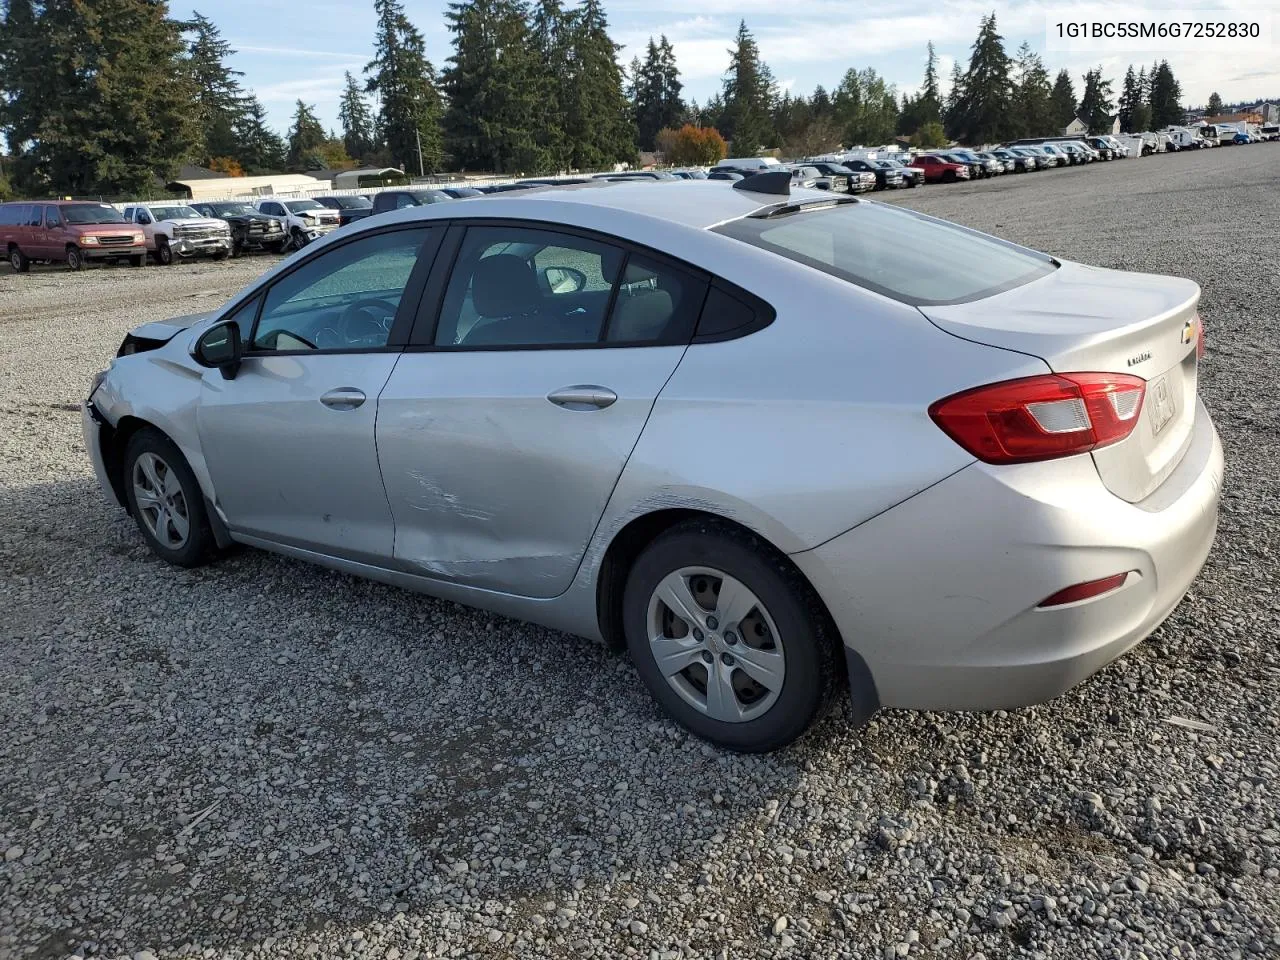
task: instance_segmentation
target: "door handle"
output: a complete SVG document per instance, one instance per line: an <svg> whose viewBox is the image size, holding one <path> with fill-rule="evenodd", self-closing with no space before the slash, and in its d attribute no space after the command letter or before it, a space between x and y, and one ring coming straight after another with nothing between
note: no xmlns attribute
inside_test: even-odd
<svg viewBox="0 0 1280 960"><path fill-rule="evenodd" d="M608 388L596 385L575 385L561 388L550 393L547 398L553 403L566 409L581 411L604 409L617 401L617 394Z"/></svg>
<svg viewBox="0 0 1280 960"><path fill-rule="evenodd" d="M340 410L352 410L362 405L366 399L365 393L357 388L345 387L331 390L320 397L320 402L331 409Z"/></svg>

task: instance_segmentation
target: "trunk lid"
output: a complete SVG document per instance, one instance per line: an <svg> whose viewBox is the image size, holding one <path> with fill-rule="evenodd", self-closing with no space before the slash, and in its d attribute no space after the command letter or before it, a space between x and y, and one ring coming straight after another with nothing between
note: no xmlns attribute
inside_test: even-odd
<svg viewBox="0 0 1280 960"><path fill-rule="evenodd" d="M1064 262L1059 269L1040 279L991 297L962 304L920 307L923 313L941 329L961 338L1039 357L1056 373L1107 372L1135 375L1148 381L1138 423L1126 440L1092 452L1102 481L1112 493L1131 503L1147 497L1175 468L1190 444L1197 396L1198 285L1190 280L1118 271Z"/></svg>

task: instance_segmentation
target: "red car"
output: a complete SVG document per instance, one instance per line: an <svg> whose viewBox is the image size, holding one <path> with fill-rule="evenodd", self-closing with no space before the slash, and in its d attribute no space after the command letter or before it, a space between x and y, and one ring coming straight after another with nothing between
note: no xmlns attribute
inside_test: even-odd
<svg viewBox="0 0 1280 960"><path fill-rule="evenodd" d="M925 181L929 183L944 182L954 182L958 180L969 179L970 173L966 166L948 161L940 157L926 154L918 157L912 162L913 166L923 169Z"/></svg>
<svg viewBox="0 0 1280 960"><path fill-rule="evenodd" d="M118 210L108 204L93 202L44 201L0 204L0 245L15 272L27 272L31 261L66 262L72 270L80 270L91 260L127 261L134 266L143 266L146 253L145 237L139 228L126 222Z"/></svg>

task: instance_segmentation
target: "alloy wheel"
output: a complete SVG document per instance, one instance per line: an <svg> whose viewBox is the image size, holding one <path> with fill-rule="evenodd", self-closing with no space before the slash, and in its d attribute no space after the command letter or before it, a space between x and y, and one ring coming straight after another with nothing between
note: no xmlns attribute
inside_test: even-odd
<svg viewBox="0 0 1280 960"><path fill-rule="evenodd" d="M660 672L681 698L713 720L736 723L754 720L768 711L779 697L785 678L785 651L775 623L760 599L744 583L713 567L689 566L672 571L658 583L649 600L646 623L650 649Z"/></svg>
<svg viewBox="0 0 1280 960"><path fill-rule="evenodd" d="M148 532L164 547L171 550L179 550L185 545L190 534L190 524L188 507L179 478L166 461L154 453L148 451L140 454L134 463L132 474L133 493L138 512Z"/></svg>

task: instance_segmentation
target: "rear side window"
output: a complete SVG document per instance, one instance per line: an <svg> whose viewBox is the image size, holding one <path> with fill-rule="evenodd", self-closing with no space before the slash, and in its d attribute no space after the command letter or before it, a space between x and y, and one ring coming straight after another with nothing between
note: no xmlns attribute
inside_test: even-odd
<svg viewBox="0 0 1280 960"><path fill-rule="evenodd" d="M936 221L903 209L858 201L829 208L799 212L775 218L744 218L716 227L716 231L907 304L934 305L973 301L1022 285L1054 271L1058 265L1052 258L954 225Z"/></svg>
<svg viewBox="0 0 1280 960"><path fill-rule="evenodd" d="M15 226L19 224L19 207L15 205L4 205L0 207L0 226Z"/></svg>

